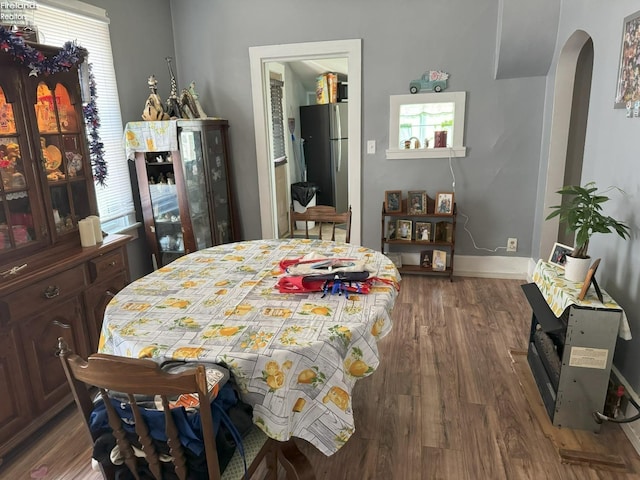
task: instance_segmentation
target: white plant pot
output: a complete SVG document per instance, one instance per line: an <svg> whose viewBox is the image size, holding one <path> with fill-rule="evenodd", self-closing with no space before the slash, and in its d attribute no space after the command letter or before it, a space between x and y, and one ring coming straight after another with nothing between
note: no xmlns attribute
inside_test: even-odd
<svg viewBox="0 0 640 480"><path fill-rule="evenodd" d="M565 279L569 281L576 282L583 282L591 264L591 258L575 258L567 255L565 266Z"/></svg>

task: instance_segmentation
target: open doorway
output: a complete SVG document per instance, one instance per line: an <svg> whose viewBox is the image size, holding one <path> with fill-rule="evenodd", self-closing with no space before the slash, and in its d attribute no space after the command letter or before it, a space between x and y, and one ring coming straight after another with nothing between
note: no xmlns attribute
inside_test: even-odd
<svg viewBox="0 0 640 480"><path fill-rule="evenodd" d="M590 96L593 61L593 43L591 37L584 31L578 30L567 40L559 56L556 75L549 152L544 200L543 219L550 213L549 206L558 204L561 199L556 193L563 185L574 184L581 184L582 165ZM543 258L551 252L553 244L558 241L564 244L573 245L573 236L567 237L557 218L542 222L539 255Z"/></svg>
<svg viewBox="0 0 640 480"><path fill-rule="evenodd" d="M280 238L289 237L289 214L291 202L297 211L303 211L308 206L317 204L334 206L338 212L346 212L348 208L348 140L347 136L348 84L348 60L344 58L337 58L265 63L265 78L269 79L270 94L266 97L267 127L270 159L275 171L275 203L277 224L276 236ZM330 76L333 81L335 96L332 103L322 103L326 98L317 99L329 88L321 82Z"/></svg>
<svg viewBox="0 0 640 480"><path fill-rule="evenodd" d="M305 61L336 59L346 60L349 87L348 102L344 105L348 112L347 136L348 202L353 212L351 234L351 243L361 244L361 71L361 39L267 46L250 48L250 57L256 143L256 151L262 231L263 238L275 238L282 229L278 224L282 225L282 215L277 215L282 209L282 194L279 201L276 192L283 189L283 176L277 165L272 162L269 121L269 87L271 66L276 64L293 66ZM293 162L286 171L288 176L285 189L295 180L301 179L298 175L300 151L295 151L299 146L292 142L287 142L289 149L288 156ZM287 117L293 112L286 111L282 113Z"/></svg>

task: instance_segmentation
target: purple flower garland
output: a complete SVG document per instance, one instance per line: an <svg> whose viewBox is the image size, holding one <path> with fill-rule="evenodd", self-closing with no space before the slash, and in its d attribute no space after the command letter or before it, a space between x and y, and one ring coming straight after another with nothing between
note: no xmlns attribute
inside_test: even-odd
<svg viewBox="0 0 640 480"><path fill-rule="evenodd" d="M40 51L26 44L20 33L14 34L0 26L0 49L10 54L17 60L30 69L29 76L37 76L41 74L48 75L70 70L75 65L80 63L84 60L83 53L74 42L66 42L60 51L55 55L47 57ZM107 163L104 157L104 146L100 139L99 131L100 123L96 101L96 87L90 64L88 64L90 100L83 107L84 120L88 130L89 151L94 178L100 185L104 186L107 175Z"/></svg>

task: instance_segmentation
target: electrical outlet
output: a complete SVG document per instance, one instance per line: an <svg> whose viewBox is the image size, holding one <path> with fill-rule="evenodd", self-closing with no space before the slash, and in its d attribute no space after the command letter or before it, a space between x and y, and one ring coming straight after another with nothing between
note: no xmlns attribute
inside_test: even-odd
<svg viewBox="0 0 640 480"><path fill-rule="evenodd" d="M506 251L509 252L516 252L517 250L517 238L508 238Z"/></svg>

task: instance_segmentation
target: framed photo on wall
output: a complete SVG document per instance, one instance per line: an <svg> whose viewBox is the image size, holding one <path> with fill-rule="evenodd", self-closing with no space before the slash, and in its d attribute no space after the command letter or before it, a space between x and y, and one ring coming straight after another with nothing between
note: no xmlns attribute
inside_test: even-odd
<svg viewBox="0 0 640 480"><path fill-rule="evenodd" d="M615 102L614 104L615 108L625 108L626 106L640 100L640 84L637 80L637 73L640 68L640 10L626 17L623 22L623 26L616 93Z"/></svg>
<svg viewBox="0 0 640 480"><path fill-rule="evenodd" d="M573 248L569 246L561 244L556 242L553 247L548 261L553 264L560 268L564 268L566 261L566 256L571 254L573 252Z"/></svg>
<svg viewBox="0 0 640 480"><path fill-rule="evenodd" d="M427 214L427 206L426 191L409 191L408 194L408 203L407 201L408 209L410 214Z"/></svg>
<svg viewBox="0 0 640 480"><path fill-rule="evenodd" d="M402 191L385 191L385 212L390 213L398 212L402 212Z"/></svg>
<svg viewBox="0 0 640 480"><path fill-rule="evenodd" d="M454 206L454 192L438 192L436 196L435 203L435 215L452 215Z"/></svg>

